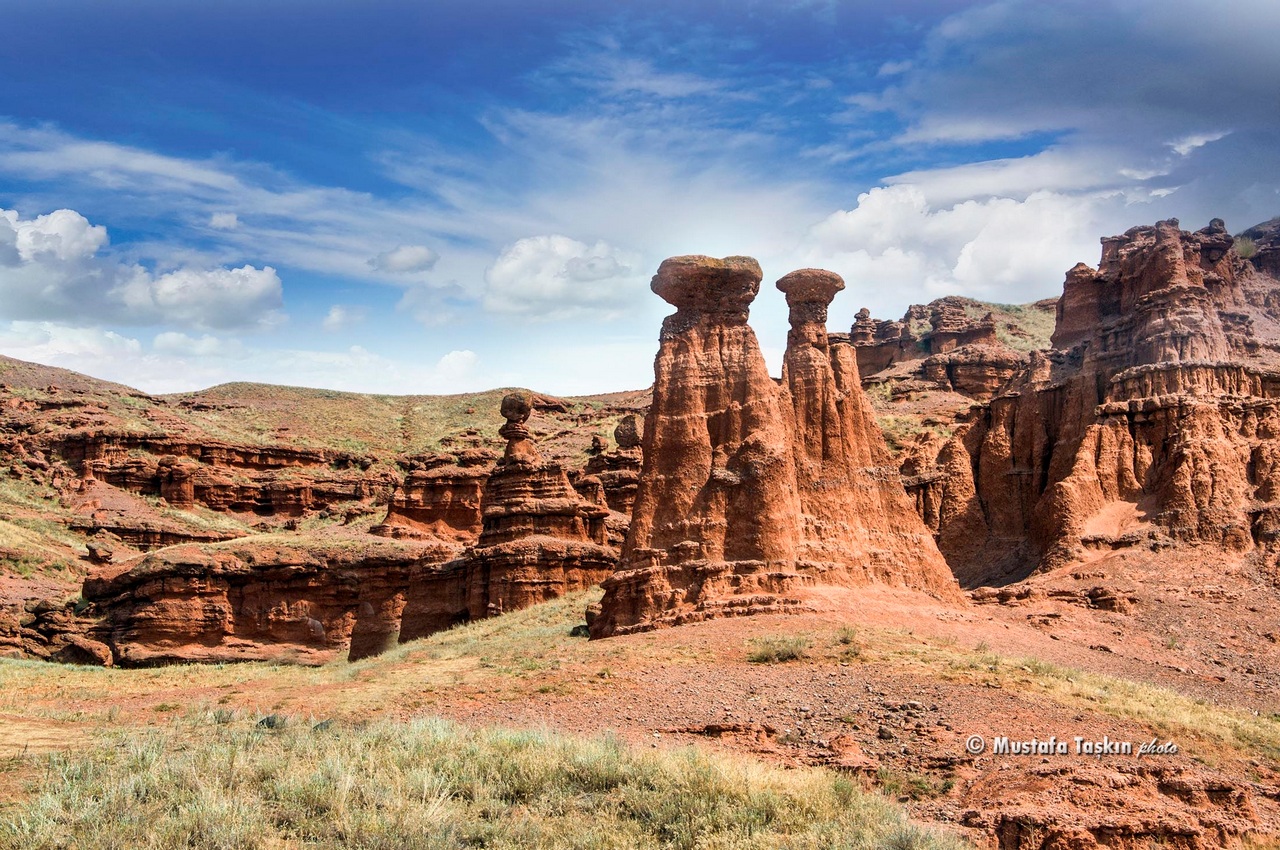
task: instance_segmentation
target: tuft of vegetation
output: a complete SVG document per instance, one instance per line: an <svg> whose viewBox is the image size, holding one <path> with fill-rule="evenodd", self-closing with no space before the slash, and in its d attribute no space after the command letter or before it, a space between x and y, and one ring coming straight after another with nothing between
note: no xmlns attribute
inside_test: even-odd
<svg viewBox="0 0 1280 850"><path fill-rule="evenodd" d="M43 789L32 803L0 825L0 848L258 848L284 846L390 848L780 848L893 847L905 850L961 850L960 840L910 822L896 805L836 773L820 769L780 770L748 759L706 755L694 751L634 752L613 737L585 740L525 731L466 730L435 718L316 729L300 722L269 733L243 720L228 724L210 716L115 740L86 756L49 756Z"/></svg>
<svg viewBox="0 0 1280 850"><path fill-rule="evenodd" d="M900 798L905 797L915 801L931 799L946 795L955 787L954 778L948 777L937 780L917 773L896 771L883 767L877 771L877 783L882 793L887 796Z"/></svg>
<svg viewBox="0 0 1280 850"><path fill-rule="evenodd" d="M838 657L844 661L860 659L863 653L863 648L858 638L857 629L845 625L838 630L835 637L835 644L840 651Z"/></svg>
<svg viewBox="0 0 1280 850"><path fill-rule="evenodd" d="M775 635L758 638L751 640L752 648L746 659L753 663L777 663L803 659L810 646L810 640L806 637L798 635Z"/></svg>
<svg viewBox="0 0 1280 850"><path fill-rule="evenodd" d="M1250 259L1256 256L1258 249L1256 243L1252 238L1245 236L1235 237L1234 244L1235 250L1240 257L1244 259Z"/></svg>
<svg viewBox="0 0 1280 850"><path fill-rule="evenodd" d="M940 425L925 425L918 416L907 414L884 413L876 416L877 422L883 434L888 448L896 454L902 451L920 435L927 433L948 439L955 433L953 428Z"/></svg>

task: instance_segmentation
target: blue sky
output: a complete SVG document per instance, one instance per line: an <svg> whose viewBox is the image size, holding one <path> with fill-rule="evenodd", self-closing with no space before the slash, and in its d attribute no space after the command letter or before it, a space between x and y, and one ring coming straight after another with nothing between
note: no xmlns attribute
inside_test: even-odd
<svg viewBox="0 0 1280 850"><path fill-rule="evenodd" d="M766 273L751 319L774 366L785 344L786 308L771 283L792 269L813 265L840 272L849 286L831 308L831 328L844 330L862 305L884 318L947 293L1015 304L1058 294L1065 271L1078 261L1097 263L1099 237L1171 216L1196 229L1218 215L1235 231L1280 214L1280 4L1269 2L702 2L446 2L283 0L248 2L0 0L0 284L0 353L75 369L161 393L241 379L375 392L440 393L518 384L563 394L646 387L664 306L646 284L663 257L687 253L755 255Z"/></svg>

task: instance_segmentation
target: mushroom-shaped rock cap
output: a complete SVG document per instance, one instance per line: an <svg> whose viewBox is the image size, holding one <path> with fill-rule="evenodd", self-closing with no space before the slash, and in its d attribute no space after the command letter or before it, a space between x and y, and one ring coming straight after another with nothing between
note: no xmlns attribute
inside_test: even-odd
<svg viewBox="0 0 1280 850"><path fill-rule="evenodd" d="M788 305L817 303L825 306L830 304L836 294L845 288L845 284L841 276L831 271L810 268L794 271L784 276L776 282L776 287L785 294Z"/></svg>
<svg viewBox="0 0 1280 850"><path fill-rule="evenodd" d="M528 419L532 411L532 394L526 390L517 390L506 395L501 402L500 412L503 417L510 422L523 422Z"/></svg>
<svg viewBox="0 0 1280 850"><path fill-rule="evenodd" d="M685 255L664 260L651 282L651 290L681 311L745 315L758 291L763 274L760 265L754 258L743 256L732 256L720 259L699 255Z"/></svg>

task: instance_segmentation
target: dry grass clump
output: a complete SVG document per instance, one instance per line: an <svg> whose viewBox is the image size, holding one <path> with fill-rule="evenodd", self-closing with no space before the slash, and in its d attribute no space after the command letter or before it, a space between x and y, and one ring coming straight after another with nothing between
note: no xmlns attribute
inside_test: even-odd
<svg viewBox="0 0 1280 850"><path fill-rule="evenodd" d="M753 663L776 663L803 659L810 646L810 641L807 637L799 635L770 635L751 640L752 648L746 659Z"/></svg>
<svg viewBox="0 0 1280 850"><path fill-rule="evenodd" d="M266 847L459 848L836 848L961 848L959 841L911 824L893 804L833 772L818 770L781 771L749 760L710 756L692 751L638 752L609 737L587 741L534 732L467 730L433 718L403 723L379 721L361 727L291 722L276 730L223 714L127 738L82 757L51 757L42 794L0 826L1 848L253 848Z"/></svg>

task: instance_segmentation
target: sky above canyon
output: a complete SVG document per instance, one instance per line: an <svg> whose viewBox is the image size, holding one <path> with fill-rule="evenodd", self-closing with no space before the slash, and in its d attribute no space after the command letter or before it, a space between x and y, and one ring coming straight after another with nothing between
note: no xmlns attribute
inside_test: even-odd
<svg viewBox="0 0 1280 850"><path fill-rule="evenodd" d="M0 352L166 393L248 380L379 393L445 393L518 385L563 395L647 387L661 319L672 310L647 288L660 260L677 254L754 255L766 274L751 320L775 371L786 339L786 306L772 282L797 267L831 268L848 283L829 313L832 330L847 330L860 306L885 319L944 294L1015 304L1058 295L1067 268L1098 260L1100 237L1173 216L1194 230L1221 216L1233 233L1280 214L1280 8L1273 0L1088 2L602 2L239 0L41 0L0 6Z"/></svg>

